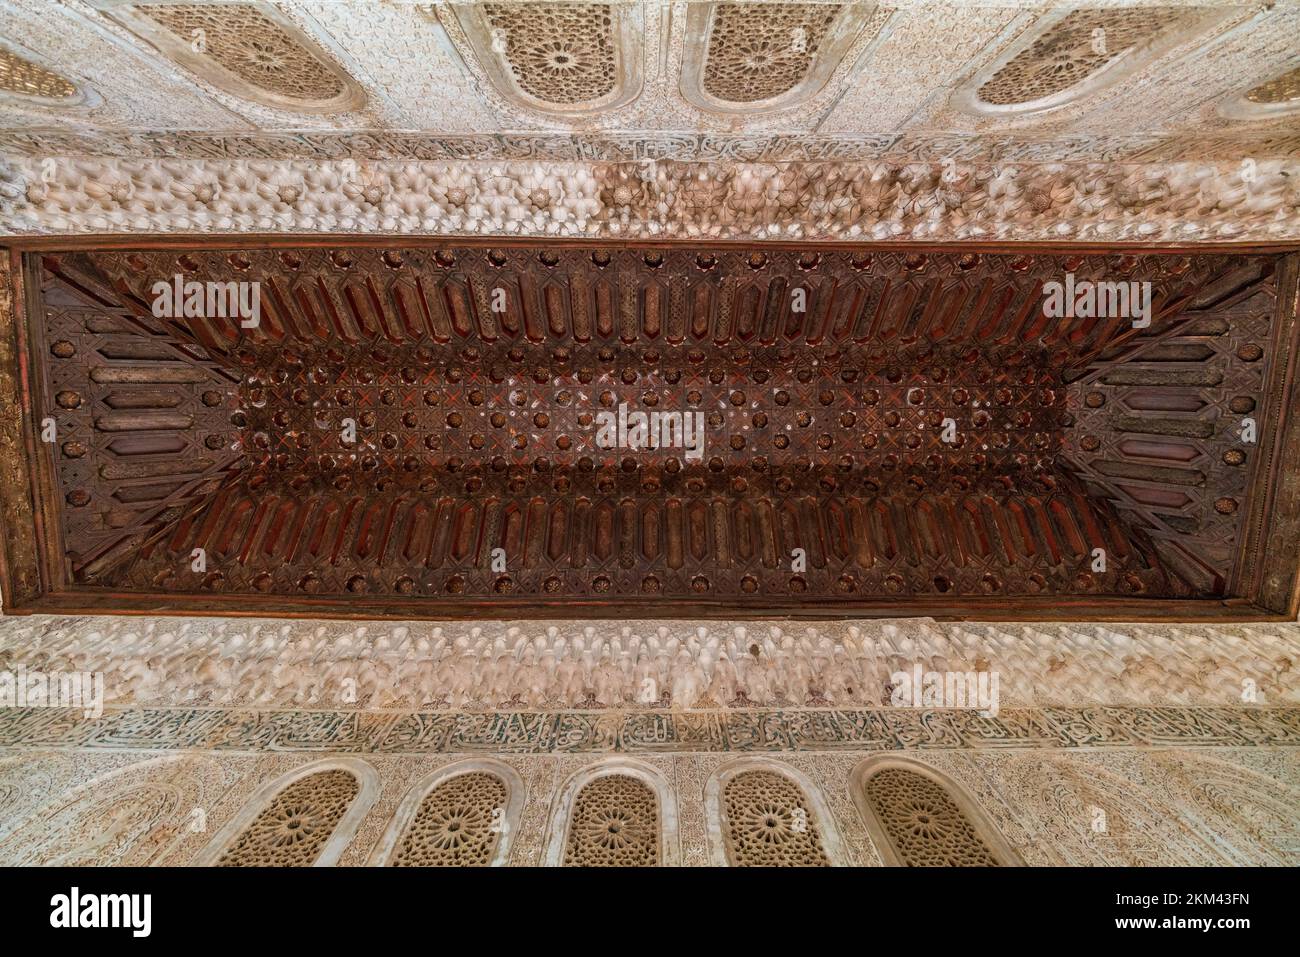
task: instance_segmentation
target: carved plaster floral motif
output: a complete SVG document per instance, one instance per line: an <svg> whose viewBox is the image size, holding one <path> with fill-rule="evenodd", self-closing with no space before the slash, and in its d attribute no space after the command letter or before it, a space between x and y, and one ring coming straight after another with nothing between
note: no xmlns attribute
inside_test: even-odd
<svg viewBox="0 0 1300 957"><path fill-rule="evenodd" d="M746 770L735 775L723 785L722 794L727 841L733 866L827 866L829 861L823 848L820 829L808 800L796 782L782 774L768 770Z"/></svg>
<svg viewBox="0 0 1300 957"><path fill-rule="evenodd" d="M882 827L903 863L909 866L996 866L998 862L977 830L946 791L932 778L898 767L888 767L869 777L866 786L867 797Z"/></svg>

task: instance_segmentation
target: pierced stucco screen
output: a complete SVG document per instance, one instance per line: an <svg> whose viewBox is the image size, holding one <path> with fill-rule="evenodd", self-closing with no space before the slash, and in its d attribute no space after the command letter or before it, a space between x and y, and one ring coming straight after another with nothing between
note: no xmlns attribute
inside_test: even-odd
<svg viewBox="0 0 1300 957"><path fill-rule="evenodd" d="M955 103L974 112L1001 114L1028 113L1057 109L1120 83L1183 45L1210 38L1215 27L1232 13L1205 7L1145 7L1137 8L1083 8L1058 11L1041 20L955 94Z"/></svg>
<svg viewBox="0 0 1300 957"><path fill-rule="evenodd" d="M359 108L366 98L358 85L335 59L282 12L263 2L239 3L176 3L113 5L106 10L107 15L120 22L181 67L226 93L270 108L308 114L336 114Z"/></svg>
<svg viewBox="0 0 1300 957"><path fill-rule="evenodd" d="M731 2L703 3L687 4L687 38L682 67L681 92L688 101L706 110L718 112L751 113L789 108L817 94L827 83L850 48L867 27L875 7L868 3L764 3L758 16L755 4Z"/></svg>
<svg viewBox="0 0 1300 957"><path fill-rule="evenodd" d="M638 5L623 3L486 3L452 8L478 61L500 93L522 106L540 111L579 115L610 110L631 100L640 92L645 39L641 32L642 15Z"/></svg>

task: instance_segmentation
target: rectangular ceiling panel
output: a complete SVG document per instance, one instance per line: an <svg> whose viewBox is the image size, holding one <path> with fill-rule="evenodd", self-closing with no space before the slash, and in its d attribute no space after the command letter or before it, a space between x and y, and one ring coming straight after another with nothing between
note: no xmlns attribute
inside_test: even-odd
<svg viewBox="0 0 1300 957"><path fill-rule="evenodd" d="M12 254L4 384L23 413L5 442L6 610L99 610L350 615L936 615L1097 617L1293 615L1297 504L1277 479L1294 471L1295 258L1279 254L935 250L931 248L384 242L332 245L269 241L44 249Z"/></svg>

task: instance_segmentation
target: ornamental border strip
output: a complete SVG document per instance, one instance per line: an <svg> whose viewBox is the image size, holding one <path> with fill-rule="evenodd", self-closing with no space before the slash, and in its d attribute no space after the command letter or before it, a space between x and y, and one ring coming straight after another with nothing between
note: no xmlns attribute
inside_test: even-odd
<svg viewBox="0 0 1300 957"><path fill-rule="evenodd" d="M685 712L640 711L398 712L173 708L107 709L99 719L87 720L77 709L13 708L0 710L0 750L48 749L294 752L409 755L483 753L511 754L850 751L887 751L937 749L1080 749L1127 747L1207 747L1300 746L1300 708L1141 708L1100 706L1087 708L1003 709L996 718L967 710L921 709L768 709Z"/></svg>

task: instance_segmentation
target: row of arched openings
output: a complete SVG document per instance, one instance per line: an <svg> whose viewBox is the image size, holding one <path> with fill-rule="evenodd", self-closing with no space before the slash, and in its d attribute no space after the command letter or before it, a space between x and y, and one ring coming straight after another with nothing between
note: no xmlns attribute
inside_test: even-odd
<svg viewBox="0 0 1300 957"><path fill-rule="evenodd" d="M362 760L338 759L310 764L264 786L220 832L196 863L223 866L329 866L339 859L379 792L377 773ZM849 789L873 845L884 864L908 866L996 866L1020 863L1019 858L964 788L934 768L907 758L883 756L866 759L850 774ZM451 763L413 784L369 858L371 865L430 867L490 866L507 863L523 810L526 786L512 767L491 758ZM705 784L704 795L711 863L727 866L829 866L847 862L838 828L818 787L794 767L764 758L744 758L721 765ZM566 780L551 811L542 861L548 866L651 866L680 864L677 794L654 766L629 758L612 758L586 767Z"/></svg>

